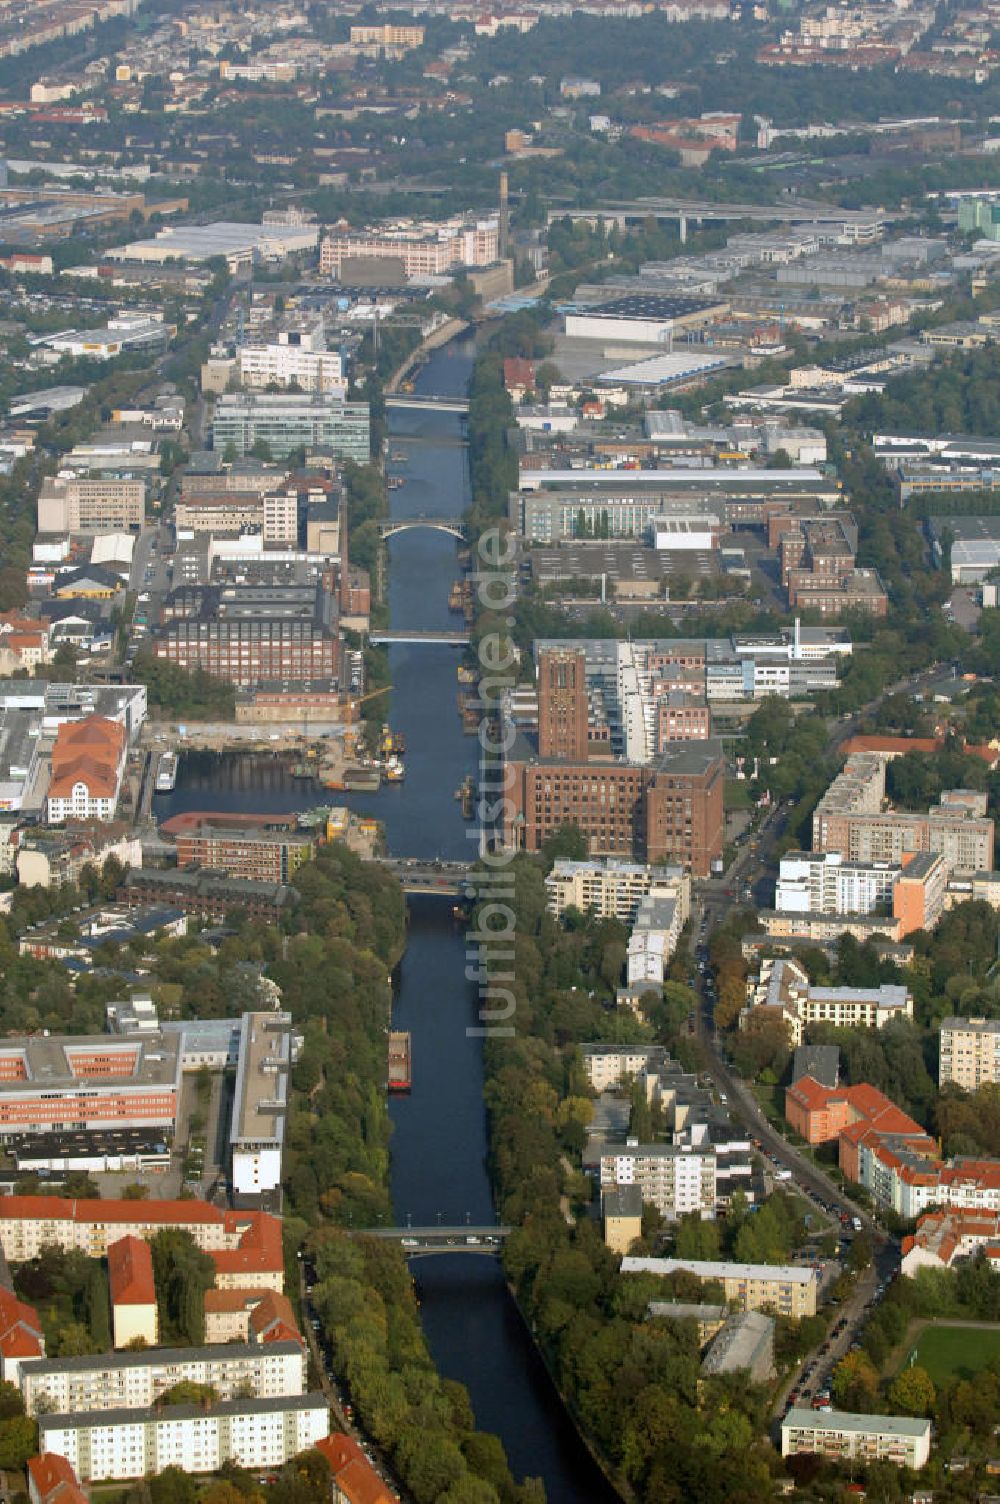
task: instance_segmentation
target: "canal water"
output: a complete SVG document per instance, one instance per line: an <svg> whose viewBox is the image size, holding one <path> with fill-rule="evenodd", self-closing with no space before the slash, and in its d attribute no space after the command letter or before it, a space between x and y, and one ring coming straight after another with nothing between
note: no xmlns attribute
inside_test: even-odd
<svg viewBox="0 0 1000 1504"><path fill-rule="evenodd" d="M478 1022L475 989L465 980L465 939L447 898L412 898L407 949L399 969L393 1027L412 1031L414 1084L410 1095L393 1099L391 1187L397 1221L487 1224L495 1219L488 1176L481 1042L466 1032ZM479 1426L501 1436L515 1477L542 1476L550 1504L608 1503L616 1499L572 1427L504 1283L499 1263L486 1257L454 1254L414 1261L425 1332L440 1372L468 1386ZM383 821L390 853L401 856L462 859L476 854L455 792L476 765L477 739L463 734L457 708L457 649L421 643L391 647L391 725L406 737L406 781L370 795L333 796ZM459 515L469 497L467 452L455 442L462 430L455 415L404 410L391 414L390 451L406 458L389 464L406 482L391 493L392 514L398 517ZM293 781L284 764L268 759L189 754L183 756L176 791L154 801L157 817L195 809L284 812L331 800L317 785ZM458 576L454 541L445 534L419 529L399 534L388 544L390 625L398 629L444 629L461 621L447 607L449 585ZM473 340L463 338L433 355L416 381L417 392L454 396L465 394L474 356Z"/></svg>

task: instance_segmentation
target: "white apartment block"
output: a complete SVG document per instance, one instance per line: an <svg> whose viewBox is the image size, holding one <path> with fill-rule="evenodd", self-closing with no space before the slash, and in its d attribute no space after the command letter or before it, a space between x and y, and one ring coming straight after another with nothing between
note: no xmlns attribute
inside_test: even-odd
<svg viewBox="0 0 1000 1504"><path fill-rule="evenodd" d="M870 864L845 861L839 852L797 852L789 853L781 858L775 897L775 911L783 913L870 913L881 907L891 906L893 886L901 869L895 864L879 862Z"/></svg>
<svg viewBox="0 0 1000 1504"><path fill-rule="evenodd" d="M634 1078L658 1071L668 1062L669 1056L665 1048L659 1045L641 1046L622 1046L599 1044L588 1044L580 1047L589 1086L597 1093L622 1085L627 1078Z"/></svg>
<svg viewBox="0 0 1000 1504"><path fill-rule="evenodd" d="M714 1218L716 1206L716 1158L714 1146L699 1150L671 1144L606 1145L600 1161L600 1183L603 1191L633 1185L639 1186L643 1201L652 1203L665 1218L673 1219L694 1211L706 1218Z"/></svg>
<svg viewBox="0 0 1000 1504"><path fill-rule="evenodd" d="M1000 1021L980 1017L974 1018L949 1017L942 1021L939 1042L939 1086L951 1081L966 1091L975 1091L982 1085L1000 1082Z"/></svg>
<svg viewBox="0 0 1000 1504"><path fill-rule="evenodd" d="M781 1456L809 1453L839 1461L856 1460L866 1463L885 1461L915 1469L922 1468L930 1458L931 1424L927 1419L830 1411L824 1412L792 1407L786 1414L781 1425Z"/></svg>
<svg viewBox="0 0 1000 1504"><path fill-rule="evenodd" d="M123 1481L151 1476L172 1465L194 1474L213 1473L228 1459L252 1471L279 1467L329 1433L329 1406L320 1393L273 1399L241 1399L221 1402L206 1410L198 1406L171 1406L152 1414L128 1410L39 1416L39 1452L54 1452L68 1459L81 1481Z"/></svg>
<svg viewBox="0 0 1000 1504"><path fill-rule="evenodd" d="M675 898L678 906L680 928L686 923L690 912L691 876L680 867L655 867L608 858L604 860L584 861L557 860L545 881L547 908L557 918L561 918L567 908L572 906L584 913L591 911L599 918L616 918L627 924L635 924L642 900L648 896Z"/></svg>
<svg viewBox="0 0 1000 1504"><path fill-rule="evenodd" d="M20 1366L21 1388L27 1414L149 1409L172 1386L184 1381L212 1386L221 1401L249 1395L261 1400L305 1393L306 1357L297 1340L259 1344L230 1343L196 1348L159 1348L27 1361Z"/></svg>
<svg viewBox="0 0 1000 1504"><path fill-rule="evenodd" d="M340 353L304 348L302 344L280 341L276 343L240 347L237 358L240 381L246 389L263 391L273 384L286 389L294 383L304 392L334 393L339 397L346 397L347 388Z"/></svg>
<svg viewBox="0 0 1000 1504"><path fill-rule="evenodd" d="M725 1261L693 1260L626 1255L621 1264L621 1273L666 1275L685 1270L700 1279L720 1283L723 1287L725 1301L734 1303L743 1311L768 1309L796 1319L817 1313L818 1272L810 1267L734 1263Z"/></svg>

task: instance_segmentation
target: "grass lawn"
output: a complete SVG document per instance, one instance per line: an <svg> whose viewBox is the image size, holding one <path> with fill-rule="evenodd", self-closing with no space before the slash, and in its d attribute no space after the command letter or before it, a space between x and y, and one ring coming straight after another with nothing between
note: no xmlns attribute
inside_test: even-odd
<svg viewBox="0 0 1000 1504"><path fill-rule="evenodd" d="M953 1375L963 1378L971 1377L992 1360L1000 1358L1000 1326L981 1330L944 1326L926 1327L917 1340L917 1364L925 1368L936 1385ZM904 1363L909 1361L910 1351L905 1354Z"/></svg>
<svg viewBox="0 0 1000 1504"><path fill-rule="evenodd" d="M724 786L724 805L727 810L747 810L751 808L751 801L748 787L746 781L735 779L726 779Z"/></svg>

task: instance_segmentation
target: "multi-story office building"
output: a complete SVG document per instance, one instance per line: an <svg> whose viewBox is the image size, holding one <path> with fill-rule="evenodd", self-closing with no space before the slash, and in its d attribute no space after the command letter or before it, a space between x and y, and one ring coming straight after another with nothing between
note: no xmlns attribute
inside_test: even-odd
<svg viewBox="0 0 1000 1504"><path fill-rule="evenodd" d="M713 741L682 744L663 754L653 765L624 762L570 761L539 757L526 737L518 737L507 758L503 841L508 850L539 851L550 836L567 824L579 827L594 855L619 855L652 862L681 862L697 877L706 877L723 853L723 762L720 745Z"/></svg>
<svg viewBox="0 0 1000 1504"><path fill-rule="evenodd" d="M307 1361L300 1342L292 1340L257 1344L224 1343L212 1346L181 1348L156 1347L133 1351L33 1360L22 1365L20 1383L26 1411L30 1416L41 1413L147 1409L176 1384L183 1382L208 1385L222 1401L251 1395L259 1399L304 1393Z"/></svg>
<svg viewBox="0 0 1000 1504"><path fill-rule="evenodd" d="M75 533L91 535L116 532L133 532L144 526L146 489L145 481L111 478L83 479L58 476L44 478L38 497L38 532L43 533Z"/></svg>
<svg viewBox="0 0 1000 1504"><path fill-rule="evenodd" d="M113 1039L106 1036L33 1036L0 1041L0 1142L61 1128L94 1131L115 1127L150 1128L172 1133L175 1124L180 1087L181 1065L178 1042L158 1036L154 1039Z"/></svg>
<svg viewBox="0 0 1000 1504"><path fill-rule="evenodd" d="M297 395L255 394L223 394L216 404L213 419L213 447L221 453L232 447L237 456L246 456L258 443L266 443L274 459L284 460L301 447L328 451L336 458L366 464L370 458L370 424L368 403L341 401L332 392Z"/></svg>
<svg viewBox="0 0 1000 1504"><path fill-rule="evenodd" d="M977 1091L981 1085L1000 1083L1000 1020L977 1017L963 1018L952 1016L942 1020L939 1039L939 1086L951 1082L967 1091Z"/></svg>
<svg viewBox="0 0 1000 1504"><path fill-rule="evenodd" d="M64 1251L77 1250L95 1258L106 1258L110 1246L125 1236L148 1240L165 1228L178 1228L189 1233L198 1247L211 1256L216 1267L217 1289L273 1289L282 1293L284 1284L284 1260L280 1219L262 1211L225 1211L202 1201L109 1201L49 1196L13 1196L0 1197L0 1245L10 1264L36 1258L43 1247L51 1245Z"/></svg>
<svg viewBox="0 0 1000 1504"><path fill-rule="evenodd" d="M817 1313L818 1272L810 1267L730 1263L732 1262L634 1256L626 1256L621 1265L621 1273L668 1275L684 1270L703 1280L722 1284L725 1301L735 1303L742 1311L772 1309L778 1314L796 1319Z"/></svg>
<svg viewBox="0 0 1000 1504"><path fill-rule="evenodd" d="M238 351L237 366L242 386L251 391L264 391L271 385L287 388L295 383L302 392L334 394L341 400L346 396L347 383L340 353L305 347L291 336L282 335L277 342L264 345L242 345Z"/></svg>
<svg viewBox="0 0 1000 1504"><path fill-rule="evenodd" d="M209 870L224 871L232 877L274 883L288 883L297 868L314 856L315 842L310 833L283 829L270 830L201 821L196 825L177 832L176 839L177 864L181 867L193 864Z"/></svg>
<svg viewBox="0 0 1000 1504"><path fill-rule="evenodd" d="M320 270L324 275L340 276L345 260L387 260L400 263L406 277L445 274L461 266L487 266L497 261L499 253L499 221L496 216L480 220L456 218L439 223L407 220L362 230L335 233L321 243Z"/></svg>
<svg viewBox="0 0 1000 1504"><path fill-rule="evenodd" d="M690 515L702 509L728 523L764 522L773 510L786 511L791 504L808 502L831 508L842 499L837 485L816 469L777 470L712 467L689 469L676 467L662 470L521 470L519 490L509 493L508 516L512 529L532 543L553 543L581 536L642 537L661 519L681 507Z"/></svg>
<svg viewBox="0 0 1000 1504"><path fill-rule="evenodd" d="M589 713L585 651L572 647L565 650L549 649L539 655L537 692L538 704L538 736L540 756L573 761L586 760L589 753Z"/></svg>
<svg viewBox="0 0 1000 1504"><path fill-rule="evenodd" d="M113 820L124 775L129 734L121 723L102 716L93 715L60 724L51 753L51 773L47 796L47 818L50 824L60 824L69 819L107 821Z"/></svg>
<svg viewBox="0 0 1000 1504"><path fill-rule="evenodd" d="M922 1468L930 1458L931 1422L926 1419L881 1415L869 1415L835 1411L817 1411L792 1407L781 1422L781 1451L784 1458L802 1453L813 1454L835 1461L888 1462L914 1469Z"/></svg>
<svg viewBox="0 0 1000 1504"><path fill-rule="evenodd" d="M951 870L975 872L991 869L993 860L994 825L986 815L987 795L961 789L943 793L940 804L925 814L885 809L885 757L874 753L854 753L818 803L813 815L813 848L818 852L839 852L846 860L860 862L886 861L901 864L908 853L940 852Z"/></svg>
<svg viewBox="0 0 1000 1504"><path fill-rule="evenodd" d="M82 1480L124 1481L151 1476L173 1466L194 1474L214 1473L229 1459L252 1471L277 1468L324 1437L329 1432L329 1405L322 1394L295 1394L282 1397L222 1401L207 1407L196 1405L167 1406L153 1413L126 1409L68 1414L49 1414L38 1417L40 1452L55 1452L67 1459Z"/></svg>
<svg viewBox="0 0 1000 1504"><path fill-rule="evenodd" d="M231 1183L237 1205L261 1205L280 1198L283 1145L288 1106L289 1076L291 1065L291 1016L285 1012L244 1013L240 1026L240 1045L230 1133Z"/></svg>
<svg viewBox="0 0 1000 1504"><path fill-rule="evenodd" d="M187 669L199 668L242 688L266 681L300 682L343 678L344 648L337 632L335 602L319 580L297 584L245 584L180 587L164 600L161 624L152 640L154 654Z"/></svg>

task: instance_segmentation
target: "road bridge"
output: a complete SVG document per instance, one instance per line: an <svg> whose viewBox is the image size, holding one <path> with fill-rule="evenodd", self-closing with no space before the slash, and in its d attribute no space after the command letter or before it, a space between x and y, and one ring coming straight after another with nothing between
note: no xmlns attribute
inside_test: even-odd
<svg viewBox="0 0 1000 1504"><path fill-rule="evenodd" d="M376 1227L358 1230L359 1234L395 1244L410 1258L439 1254L471 1254L495 1257L499 1255L504 1242L513 1230L510 1226L498 1224L481 1225Z"/></svg>
<svg viewBox="0 0 1000 1504"><path fill-rule="evenodd" d="M405 517L386 520L379 523L379 535L383 542L398 534L420 528L425 528L445 533L461 541L464 540L464 525L461 517L441 517L420 515L415 517Z"/></svg>
<svg viewBox="0 0 1000 1504"><path fill-rule="evenodd" d="M469 410L469 403L467 399L438 396L424 396L413 394L392 394L385 396L384 404L387 409L426 411L434 411L461 414L467 414Z"/></svg>
<svg viewBox="0 0 1000 1504"><path fill-rule="evenodd" d="M816 202L788 200L769 205L734 202L719 202L667 197L646 197L636 200L609 200L600 206L588 209L570 208L549 210L549 223L565 218L615 225L623 230L630 224L651 218L677 221L681 240L685 241L688 227L692 221L696 226L744 221L756 224L804 225L837 229L861 243L878 239L885 225L895 221L900 215L883 211L854 211Z"/></svg>
<svg viewBox="0 0 1000 1504"><path fill-rule="evenodd" d="M405 892L416 893L431 893L443 896L463 896L471 884L472 863L453 861L428 862L417 859L378 858L379 864L398 878Z"/></svg>
<svg viewBox="0 0 1000 1504"><path fill-rule="evenodd" d="M372 645L413 644L436 644L455 647L467 646L471 640L470 632L458 630L451 631L391 630L377 630L370 633L369 640Z"/></svg>

